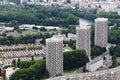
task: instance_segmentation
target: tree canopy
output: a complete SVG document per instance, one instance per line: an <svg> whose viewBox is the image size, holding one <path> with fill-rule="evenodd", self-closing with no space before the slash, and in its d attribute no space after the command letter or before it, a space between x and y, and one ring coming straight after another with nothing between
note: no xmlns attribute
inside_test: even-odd
<svg viewBox="0 0 120 80"><path fill-rule="evenodd" d="M115 57L120 57L120 45L118 45L114 47L112 47L114 46L110 47L110 54Z"/></svg>
<svg viewBox="0 0 120 80"><path fill-rule="evenodd" d="M22 65L25 67L20 67L22 68L18 70L11 75L9 80L39 80L43 78L46 74L47 73L46 70L45 64L45 60L38 60L40 61L32 62L31 60L31 66L30 64L24 64L26 65L22 64L19 65ZM25 62L26 63L30 63L30 62ZM27 65L27 67L25 66ZM33 65L33 63L34 63L34 64ZM24 63L24 62L23 62L23 63Z"/></svg>
<svg viewBox="0 0 120 80"><path fill-rule="evenodd" d="M19 66L18 66L20 69L16 71L10 76L10 80L40 80L49 76L47 71L46 68L45 64L46 66L45 60L41 60L37 61L31 60L33 61L21 61L19 62ZM63 56L64 56L64 62L63 60L64 66L64 70L70 70L68 69L78 68L85 65L88 61L88 57L86 55L84 50L73 50L75 51L65 52Z"/></svg>
<svg viewBox="0 0 120 80"><path fill-rule="evenodd" d="M35 24L39 25L54 26L60 26L64 27L62 26L77 25L78 23L78 18L72 14L68 12L63 9L57 7L53 8L54 7L50 8L52 7L46 7L38 5L37 6L35 5L31 5L17 6L13 6L7 5L9 6L0 6L0 22L4 22L17 21L20 23L18 24ZM7 8L7 12L6 10Z"/></svg>
<svg viewBox="0 0 120 80"><path fill-rule="evenodd" d="M68 52L64 52L64 70L68 70L74 68L79 68L83 66L85 66L85 64L89 61L85 51L83 50L75 50Z"/></svg>
<svg viewBox="0 0 120 80"><path fill-rule="evenodd" d="M32 35L26 34L28 35L22 36L22 35L18 37L9 36L5 36L0 38L0 45L5 45L18 44L23 44L34 43L35 41L35 39L44 38L48 38L52 36L52 34L48 33L42 34L41 32L40 34L36 34Z"/></svg>
<svg viewBox="0 0 120 80"><path fill-rule="evenodd" d="M109 33L109 43L116 44L120 44L120 30L110 30Z"/></svg>

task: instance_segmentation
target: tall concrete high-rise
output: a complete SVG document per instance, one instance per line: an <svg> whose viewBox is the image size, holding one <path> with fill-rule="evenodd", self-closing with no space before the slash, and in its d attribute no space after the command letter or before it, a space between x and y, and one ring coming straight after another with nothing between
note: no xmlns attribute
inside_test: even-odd
<svg viewBox="0 0 120 80"><path fill-rule="evenodd" d="M79 26L77 27L76 28L76 49L81 49L85 50L87 55L90 61L91 59L91 27L89 26L80 26L82 27Z"/></svg>
<svg viewBox="0 0 120 80"><path fill-rule="evenodd" d="M108 19L106 18L99 18L95 19L95 45L102 47L107 47L108 41Z"/></svg>
<svg viewBox="0 0 120 80"><path fill-rule="evenodd" d="M46 40L46 68L48 71L50 76L53 77L63 74L63 37L59 36L54 36L54 37L47 39Z"/></svg>

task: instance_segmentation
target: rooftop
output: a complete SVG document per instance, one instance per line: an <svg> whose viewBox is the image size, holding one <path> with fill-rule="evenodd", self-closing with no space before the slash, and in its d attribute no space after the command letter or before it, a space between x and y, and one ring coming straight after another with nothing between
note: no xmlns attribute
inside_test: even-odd
<svg viewBox="0 0 120 80"><path fill-rule="evenodd" d="M95 58L86 64L93 64L103 59L101 56L99 56Z"/></svg>
<svg viewBox="0 0 120 80"><path fill-rule="evenodd" d="M50 38L46 39L46 41L49 41L52 42L50 41L55 42L63 40L63 36L57 35L59 36L55 35L57 36L54 36Z"/></svg>
<svg viewBox="0 0 120 80"><path fill-rule="evenodd" d="M85 25L76 27L78 29L90 29L92 27L90 26Z"/></svg>
<svg viewBox="0 0 120 80"><path fill-rule="evenodd" d="M99 18L95 19L95 23L97 21L108 21L108 18Z"/></svg>

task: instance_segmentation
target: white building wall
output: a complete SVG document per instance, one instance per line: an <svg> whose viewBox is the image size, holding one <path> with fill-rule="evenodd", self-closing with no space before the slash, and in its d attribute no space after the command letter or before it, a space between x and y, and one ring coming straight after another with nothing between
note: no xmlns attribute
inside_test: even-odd
<svg viewBox="0 0 120 80"><path fill-rule="evenodd" d="M20 0L20 4L22 4L28 2L28 0Z"/></svg>
<svg viewBox="0 0 120 80"><path fill-rule="evenodd" d="M118 7L118 3L114 2L103 2L105 1L99 3L100 7L101 5L101 9L102 9L106 12L111 12L109 11L116 12Z"/></svg>
<svg viewBox="0 0 120 80"><path fill-rule="evenodd" d="M99 68L103 66L103 58L102 57L98 57L94 59L86 64L86 68L87 70L93 72L91 71L95 71Z"/></svg>
<svg viewBox="0 0 120 80"><path fill-rule="evenodd" d="M120 15L120 8L117 9L117 14Z"/></svg>

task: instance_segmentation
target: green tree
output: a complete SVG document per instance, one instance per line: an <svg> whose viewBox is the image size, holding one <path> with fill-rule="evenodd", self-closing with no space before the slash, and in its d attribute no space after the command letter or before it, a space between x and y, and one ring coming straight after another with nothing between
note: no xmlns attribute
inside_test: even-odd
<svg viewBox="0 0 120 80"><path fill-rule="evenodd" d="M120 53L119 55L120 49L120 45L116 45L118 46L112 47L114 46L110 47L109 51L110 49L110 54L115 57L120 57Z"/></svg>
<svg viewBox="0 0 120 80"><path fill-rule="evenodd" d="M42 27L41 26L40 31L44 31L44 32L48 30L44 27Z"/></svg>
<svg viewBox="0 0 120 80"><path fill-rule="evenodd" d="M9 80L35 80L36 76L35 78L35 73L34 69L30 68L26 68L24 69L20 69L16 71L16 72L11 75Z"/></svg>
<svg viewBox="0 0 120 80"><path fill-rule="evenodd" d="M84 66L85 66L85 64L89 61L87 56L84 50L75 50L68 52L64 52L64 70L68 70L74 68L78 68Z"/></svg>
<svg viewBox="0 0 120 80"><path fill-rule="evenodd" d="M13 67L16 67L16 60L13 60L11 64Z"/></svg>
<svg viewBox="0 0 120 80"><path fill-rule="evenodd" d="M116 44L120 44L120 30L110 30L109 33L109 40L108 38L109 42L109 43Z"/></svg>
<svg viewBox="0 0 120 80"><path fill-rule="evenodd" d="M91 55L93 58L102 54L106 51L106 48L102 48L99 46L93 46L91 50Z"/></svg>
<svg viewBox="0 0 120 80"><path fill-rule="evenodd" d="M18 25L18 21L14 20L13 20L9 22L8 26L13 27L14 27L15 31L16 30L19 28Z"/></svg>
<svg viewBox="0 0 120 80"><path fill-rule="evenodd" d="M22 68L16 71L11 75L9 80L40 80L46 76L46 72L45 61L43 60L38 60L40 61L35 61L34 64L28 64L30 65L26 67L27 63L26 65L23 65L23 67L20 67ZM30 63L33 63L33 61L30 61ZM21 61L21 63L22 63L22 62ZM24 63L24 62L23 61L23 63ZM26 63L26 62L25 61L25 63Z"/></svg>
<svg viewBox="0 0 120 80"><path fill-rule="evenodd" d="M19 57L17 61L17 66L20 66L20 63L21 61Z"/></svg>
<svg viewBox="0 0 120 80"><path fill-rule="evenodd" d="M20 62L18 67L21 68L28 68L36 62L34 61L23 61L25 62Z"/></svg>
<svg viewBox="0 0 120 80"><path fill-rule="evenodd" d="M75 40L71 40L67 42L68 44L72 49L76 49L76 41Z"/></svg>

